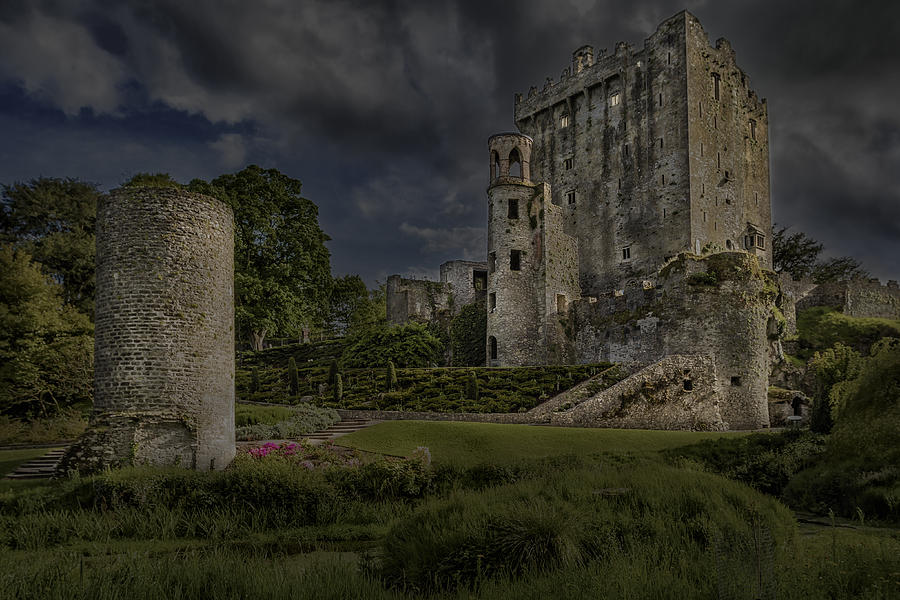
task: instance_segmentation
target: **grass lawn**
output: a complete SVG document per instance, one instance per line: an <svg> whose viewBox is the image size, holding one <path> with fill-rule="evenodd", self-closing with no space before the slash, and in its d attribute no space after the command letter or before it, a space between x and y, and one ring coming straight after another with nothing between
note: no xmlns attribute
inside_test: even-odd
<svg viewBox="0 0 900 600"><path fill-rule="evenodd" d="M586 455L607 452L649 453L721 437L746 435L746 432L702 432L549 427L482 423L409 421L387 421L340 438L335 443L365 451L392 455L407 456L420 446L428 447L435 463L465 466L489 462L495 464L516 462L525 459L573 454Z"/></svg>
<svg viewBox="0 0 900 600"><path fill-rule="evenodd" d="M38 448L36 449L30 449L8 450L0 451L0 478L12 472L22 463L32 459L40 457L54 449L52 448Z"/></svg>

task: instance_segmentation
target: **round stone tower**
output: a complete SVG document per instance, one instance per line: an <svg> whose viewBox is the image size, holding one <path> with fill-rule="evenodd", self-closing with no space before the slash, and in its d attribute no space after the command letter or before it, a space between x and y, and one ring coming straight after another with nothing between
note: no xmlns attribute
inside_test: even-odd
<svg viewBox="0 0 900 600"><path fill-rule="evenodd" d="M215 198L174 188L118 188L98 204L96 243L95 366L94 403L91 428L67 454L61 466L63 470L89 471L126 464L178 465L201 470L224 468L235 456L234 391L233 218L231 208Z"/></svg>
<svg viewBox="0 0 900 600"><path fill-rule="evenodd" d="M542 353L540 346L538 295L535 285L540 265L540 235L538 224L540 202L534 204L535 186L530 180L531 137L515 133L504 133L492 136L489 140L491 167L491 180L488 189L488 238L487 365L492 366L508 366L540 364Z"/></svg>

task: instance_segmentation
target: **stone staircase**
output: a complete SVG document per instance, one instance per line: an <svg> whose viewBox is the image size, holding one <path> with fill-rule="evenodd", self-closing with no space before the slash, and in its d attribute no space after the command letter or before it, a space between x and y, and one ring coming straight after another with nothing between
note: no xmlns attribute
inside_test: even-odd
<svg viewBox="0 0 900 600"><path fill-rule="evenodd" d="M629 369L620 365L614 365L586 380L534 407L526 413L534 420L534 424L541 425L549 424L554 413L569 410L616 384L622 377L621 373L624 372L630 375L635 368Z"/></svg>
<svg viewBox="0 0 900 600"><path fill-rule="evenodd" d="M356 418L343 418L341 421L324 430L309 434L302 437L314 445L333 440L340 437L358 431L381 421Z"/></svg>
<svg viewBox="0 0 900 600"><path fill-rule="evenodd" d="M18 479L16 480L49 478L53 476L57 465L61 459L67 448L56 448L51 450L42 456L25 462L19 465L15 471L6 475L5 479Z"/></svg>

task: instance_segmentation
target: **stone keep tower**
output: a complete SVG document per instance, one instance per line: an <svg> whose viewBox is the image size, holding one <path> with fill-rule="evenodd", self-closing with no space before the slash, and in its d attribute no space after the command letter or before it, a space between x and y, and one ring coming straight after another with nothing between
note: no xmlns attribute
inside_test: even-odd
<svg viewBox="0 0 900 600"><path fill-rule="evenodd" d="M515 121L519 131L533 139L529 177L551 185L553 203L563 209L564 231L578 239L580 284L584 295L601 297L652 276L662 263L683 251L699 253L707 246L723 250L745 250L758 256L763 267L771 267L771 207L769 189L767 104L750 88L750 79L736 63L735 52L724 38L712 45L697 18L684 10L660 24L639 49L620 42L611 54L585 46L573 53L572 64L559 78L515 98Z"/></svg>
<svg viewBox="0 0 900 600"><path fill-rule="evenodd" d="M514 133L502 133L489 138L491 179L488 191L488 233L487 364L493 366L531 365L567 361L569 351L559 314L566 314L569 303L580 296L577 273L578 257L576 240L563 232L562 211L550 201L549 185L530 182L531 137Z"/></svg>
<svg viewBox="0 0 900 600"><path fill-rule="evenodd" d="M95 395L91 430L69 451L60 468L87 471L123 464L179 465L202 470L225 468L235 455L234 390L233 217L230 207L215 198L171 188L120 188L99 203L97 224L95 359Z"/></svg>

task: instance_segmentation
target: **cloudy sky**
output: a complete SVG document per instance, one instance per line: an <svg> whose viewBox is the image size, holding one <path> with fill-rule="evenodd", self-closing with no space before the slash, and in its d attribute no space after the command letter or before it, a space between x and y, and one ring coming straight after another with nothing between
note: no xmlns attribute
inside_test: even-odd
<svg viewBox="0 0 900 600"><path fill-rule="evenodd" d="M890 0L715 0L558 0L480 1L207 0L111 1L97 0L0 0L0 182L7 184L40 176L77 177L111 189L138 172L167 172L180 181L212 178L252 163L279 170L304 182L304 194L319 206L321 227L329 234L334 274L361 273L370 285L392 273L437 276L437 264L453 258L484 257L488 135L512 128L513 94L560 75L574 49L586 43L612 49L618 40L640 45L661 21L686 7L698 17L711 38L728 37L752 86L769 104L774 218L825 243L830 254L855 256L879 277L900 279L900 3Z"/></svg>

